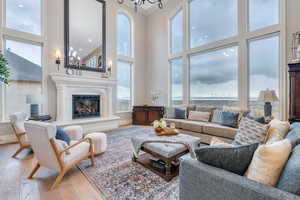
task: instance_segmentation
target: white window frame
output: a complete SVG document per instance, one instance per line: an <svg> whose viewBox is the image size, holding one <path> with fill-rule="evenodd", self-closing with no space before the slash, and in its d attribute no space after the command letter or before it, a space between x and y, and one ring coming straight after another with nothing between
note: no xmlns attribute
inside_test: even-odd
<svg viewBox="0 0 300 200"><path fill-rule="evenodd" d="M33 44L41 46L42 50L41 55L42 53L42 94L45 100L42 106L42 112L48 113L47 88L47 71L45 55L47 55L47 43L46 45L47 37L47 29L46 31L47 24L47 20L46 18L47 14L46 5L46 1L42 0L41 1L41 35L37 35L17 30L11 29L6 27L6 0L0 0L0 15L2 19L0 23L1 23L0 30L0 47L3 53L5 49L5 39L18 41L29 44ZM8 122L8 119L5 118L6 114L6 92L7 86L3 84L0 84L0 122Z"/></svg>
<svg viewBox="0 0 300 200"><path fill-rule="evenodd" d="M130 107L128 111L119 111L116 103L116 113L125 113L132 112L132 109L131 109L134 104L134 68L135 64L134 47L134 39L133 41L134 35L134 21L130 13L129 13L125 10L121 9L117 11L116 16L116 34L120 33L121 35L121 31L118 31L118 16L119 14L124 15L128 18L130 26L130 55L132 56L128 56L118 55L118 50L117 52L118 46L117 41L116 44L116 55L117 59L116 65L117 65L118 62L122 62L129 63L131 67L131 87L130 94L131 98ZM116 97L118 97L117 92L118 94L118 90L116 90ZM118 66L116 66L116 70L117 73L118 71ZM117 39L117 34L116 37Z"/></svg>
<svg viewBox="0 0 300 200"><path fill-rule="evenodd" d="M189 18L190 14L189 7L189 3L195 0L183 0L168 18L168 42L169 62L176 58L182 57L184 70L184 84L183 88L184 92L184 105L189 105L190 98L189 67L189 56L195 54L208 52L217 49L235 45L238 46L238 100L241 108L246 109L248 108L249 86L249 68L248 41L253 39L266 37L273 34L279 35L280 43L280 67L279 87L280 111L280 118L284 120L288 119L288 102L287 98L282 98L287 96L288 90L287 72L286 49L286 7L287 1L285 0L280 1L279 24L269 26L261 29L255 30L250 32L248 28L249 26L248 14L249 0L242 1L238 0L237 2L238 14L238 35L233 37L203 45L195 48L190 48L190 43L189 39L190 35L189 26L190 28ZM183 9L184 21L184 25L183 52L171 56L171 37L170 21L180 9ZM170 78L171 74L169 69L169 92L168 105L171 105L171 80Z"/></svg>

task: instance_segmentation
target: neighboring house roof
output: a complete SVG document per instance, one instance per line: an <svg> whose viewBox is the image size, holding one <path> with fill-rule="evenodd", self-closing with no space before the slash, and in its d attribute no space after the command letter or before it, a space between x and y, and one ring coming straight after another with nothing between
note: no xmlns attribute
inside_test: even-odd
<svg viewBox="0 0 300 200"><path fill-rule="evenodd" d="M10 69L10 80L15 81L22 81L41 82L42 80L42 70L41 66L37 65L38 64L33 63L26 59L8 50L6 51L5 52L5 56L8 61Z"/></svg>

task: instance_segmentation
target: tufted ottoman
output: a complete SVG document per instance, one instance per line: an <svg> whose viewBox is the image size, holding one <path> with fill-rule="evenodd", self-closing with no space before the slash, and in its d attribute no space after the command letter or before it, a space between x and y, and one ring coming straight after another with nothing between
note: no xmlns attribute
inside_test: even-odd
<svg viewBox="0 0 300 200"><path fill-rule="evenodd" d="M83 138L83 128L80 126L68 126L63 129L67 134L68 134L71 139L71 140L78 141Z"/></svg>
<svg viewBox="0 0 300 200"><path fill-rule="evenodd" d="M105 133L95 132L96 133L91 133L85 136L85 138L89 138L92 139L94 147L94 155L98 155L106 151L107 147L107 138Z"/></svg>

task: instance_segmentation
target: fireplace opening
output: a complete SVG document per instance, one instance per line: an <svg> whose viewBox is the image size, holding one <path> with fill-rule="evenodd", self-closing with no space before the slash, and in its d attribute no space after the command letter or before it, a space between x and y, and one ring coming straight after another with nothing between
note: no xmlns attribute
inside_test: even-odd
<svg viewBox="0 0 300 200"><path fill-rule="evenodd" d="M100 95L74 95L72 96L73 108L73 119L80 119L87 118L100 117Z"/></svg>

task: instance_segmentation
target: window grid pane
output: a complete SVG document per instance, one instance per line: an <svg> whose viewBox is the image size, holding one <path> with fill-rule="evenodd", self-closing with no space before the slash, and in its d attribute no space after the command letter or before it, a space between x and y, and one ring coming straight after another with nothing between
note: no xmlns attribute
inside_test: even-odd
<svg viewBox="0 0 300 200"><path fill-rule="evenodd" d="M229 38L238 34L238 24L237 0L193 0L189 3L190 15L190 47L193 48L197 47L213 42Z"/></svg>
<svg viewBox="0 0 300 200"><path fill-rule="evenodd" d="M256 116L260 116L264 115L264 102L259 102L258 98L260 91L268 90L274 90L278 98L279 96L279 36L276 36L268 38L249 42L249 76L250 86L249 97L250 95L249 103L252 115ZM279 119L279 102L273 102L273 116Z"/></svg>
<svg viewBox="0 0 300 200"><path fill-rule="evenodd" d="M269 26L276 24L279 24L279 9L280 5L279 4L279 0L249 0L249 30L251 31L255 30Z"/></svg>
<svg viewBox="0 0 300 200"><path fill-rule="evenodd" d="M171 61L171 83L172 87L171 96L172 105L182 105L183 103L183 64L182 59L176 59Z"/></svg>
<svg viewBox="0 0 300 200"><path fill-rule="evenodd" d="M132 103L132 98L131 94L132 88L131 90L132 85L132 83L131 85L132 79L131 70L132 66L130 63L126 62L118 61L117 64L118 69L117 70L117 78L118 82L117 91L117 111L130 111L131 109Z"/></svg>
<svg viewBox="0 0 300 200"><path fill-rule="evenodd" d="M16 0L6 0L6 12L5 10L6 15L6 19L5 23L7 28L15 29L16 30L33 34L37 35L41 35L41 4L41 0L28 0L24 1Z"/></svg>
<svg viewBox="0 0 300 200"><path fill-rule="evenodd" d="M193 104L205 106L211 106L220 107L224 105L233 106L239 105L238 98L238 83L237 79L238 63L238 47L228 47L230 48L221 49L209 52L194 55L190 56L190 103Z"/></svg>
<svg viewBox="0 0 300 200"><path fill-rule="evenodd" d="M5 40L5 56L8 61L10 70L10 81L7 87L6 92L6 114L5 118L8 119L9 115L10 115L16 112L24 112L29 114L29 109L26 103L26 95L38 94L42 94L42 47L37 45L9 40Z"/></svg>
<svg viewBox="0 0 300 200"><path fill-rule="evenodd" d="M128 57L132 56L131 49L132 48L131 45L131 23L129 17L123 14L118 14L117 19L117 54L120 56L128 56Z"/></svg>
<svg viewBox="0 0 300 200"><path fill-rule="evenodd" d="M183 51L183 13L182 8L171 20L171 52L172 54L177 53L179 53Z"/></svg>

